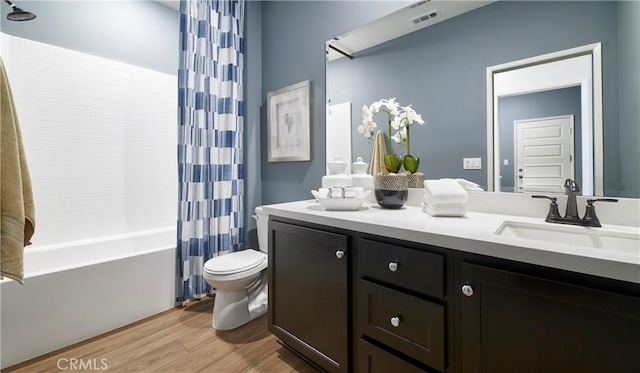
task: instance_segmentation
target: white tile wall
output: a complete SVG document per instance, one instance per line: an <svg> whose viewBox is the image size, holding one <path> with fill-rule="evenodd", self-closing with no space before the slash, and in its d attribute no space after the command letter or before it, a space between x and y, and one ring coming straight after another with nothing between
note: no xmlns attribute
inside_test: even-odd
<svg viewBox="0 0 640 373"><path fill-rule="evenodd" d="M177 125L177 77L166 74L13 36L1 34L2 55L13 92L32 180L36 210L36 232L32 240L38 246L171 226L176 222L177 174L176 147Z"/></svg>

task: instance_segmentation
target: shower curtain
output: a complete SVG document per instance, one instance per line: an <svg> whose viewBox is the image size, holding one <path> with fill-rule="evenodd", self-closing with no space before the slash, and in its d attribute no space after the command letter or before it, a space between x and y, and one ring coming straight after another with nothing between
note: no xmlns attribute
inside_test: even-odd
<svg viewBox="0 0 640 373"><path fill-rule="evenodd" d="M209 259L215 256L239 250L243 242L244 230L243 202L244 188L243 155L243 112L244 0L181 0L180 5L180 62L178 80L178 158L179 193L178 215L176 304L183 305L191 299L198 299L213 292L203 278L203 265Z"/></svg>

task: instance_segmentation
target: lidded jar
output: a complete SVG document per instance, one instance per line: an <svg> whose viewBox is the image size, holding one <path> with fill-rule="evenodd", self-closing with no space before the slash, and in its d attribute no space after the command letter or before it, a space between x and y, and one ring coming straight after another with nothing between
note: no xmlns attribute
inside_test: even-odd
<svg viewBox="0 0 640 373"><path fill-rule="evenodd" d="M367 188L373 188L373 176L367 174L368 164L363 161L362 157L357 157L357 162L352 163L351 167L353 180L353 186L357 186Z"/></svg>
<svg viewBox="0 0 640 373"><path fill-rule="evenodd" d="M322 177L322 188L342 187L346 187L353 186L353 180L351 175L345 174L348 164L345 162L340 160L340 157L336 155L333 162L327 162L327 166L329 174Z"/></svg>
<svg viewBox="0 0 640 373"><path fill-rule="evenodd" d="M329 170L329 175L335 175L344 174L346 170L347 166L346 162L340 160L340 156L336 155L333 162L327 162L328 172Z"/></svg>

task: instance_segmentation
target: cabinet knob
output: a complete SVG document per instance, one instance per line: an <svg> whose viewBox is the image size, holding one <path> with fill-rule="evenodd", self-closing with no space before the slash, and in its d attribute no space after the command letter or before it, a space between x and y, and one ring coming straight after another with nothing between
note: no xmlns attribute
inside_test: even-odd
<svg viewBox="0 0 640 373"><path fill-rule="evenodd" d="M469 297L473 295L473 290L472 286L467 284L462 286L462 292L465 296Z"/></svg>
<svg viewBox="0 0 640 373"><path fill-rule="evenodd" d="M338 259L339 259L343 258L344 254L344 251L342 250L337 250L335 254Z"/></svg>
<svg viewBox="0 0 640 373"><path fill-rule="evenodd" d="M397 271L399 266L398 263L398 261L392 261L394 262L390 262L388 265L389 270L393 272Z"/></svg>
<svg viewBox="0 0 640 373"><path fill-rule="evenodd" d="M394 327L398 327L400 324L401 319L400 316L395 316L390 319L391 326L392 325Z"/></svg>

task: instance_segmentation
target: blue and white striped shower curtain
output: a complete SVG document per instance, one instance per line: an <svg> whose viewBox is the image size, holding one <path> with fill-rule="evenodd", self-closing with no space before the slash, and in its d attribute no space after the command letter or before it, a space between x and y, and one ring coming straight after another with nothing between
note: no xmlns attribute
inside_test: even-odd
<svg viewBox="0 0 640 373"><path fill-rule="evenodd" d="M179 188L177 254L177 284L176 303L183 306L190 299L200 298L212 292L202 275L204 263L209 259L220 254L240 250L244 234L243 220L244 178L242 149L244 108L243 94L244 16L244 0L181 0L180 5L180 54L178 106L178 158Z"/></svg>

